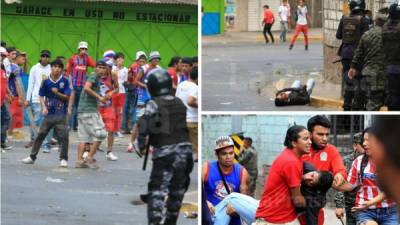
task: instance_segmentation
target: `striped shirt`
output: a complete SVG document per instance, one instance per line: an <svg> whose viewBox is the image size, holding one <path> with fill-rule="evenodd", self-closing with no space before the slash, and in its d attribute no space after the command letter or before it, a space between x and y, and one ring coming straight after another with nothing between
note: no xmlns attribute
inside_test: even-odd
<svg viewBox="0 0 400 225"><path fill-rule="evenodd" d="M365 201L369 201L378 195L382 191L378 188L376 177L377 177L375 165L370 159L365 167L362 179L360 174L363 155L356 158L353 162L348 178L348 182L354 187L361 185L359 189L356 194L356 200L355 205L358 206L364 204ZM386 199L380 203L370 206L369 209L381 208L385 208L394 206L394 202L388 199Z"/></svg>
<svg viewBox="0 0 400 225"><path fill-rule="evenodd" d="M83 87L86 81L86 76L87 68L88 66L93 67L96 65L94 61L90 56L86 55L82 58L79 55L75 54L68 60L68 64L66 74L68 76L72 76L72 82L74 87Z"/></svg>

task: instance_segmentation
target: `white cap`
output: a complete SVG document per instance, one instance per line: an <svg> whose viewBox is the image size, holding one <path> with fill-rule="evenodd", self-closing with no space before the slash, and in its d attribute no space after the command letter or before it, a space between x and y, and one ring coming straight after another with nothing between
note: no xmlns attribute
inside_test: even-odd
<svg viewBox="0 0 400 225"><path fill-rule="evenodd" d="M137 52L136 53L136 60L140 60L138 59L142 56L145 56L147 59L147 56L145 52L143 51L139 51Z"/></svg>
<svg viewBox="0 0 400 225"><path fill-rule="evenodd" d="M160 61L161 60L160 53L157 51L152 51L151 53L150 51L149 60L150 61L154 60L152 59L157 59L157 57Z"/></svg>
<svg viewBox="0 0 400 225"><path fill-rule="evenodd" d="M0 47L0 54L7 56L8 56L8 52L7 51L4 47Z"/></svg>
<svg viewBox="0 0 400 225"><path fill-rule="evenodd" d="M78 47L78 49L84 48L88 49L88 43L84 41L80 41L82 42L79 42Z"/></svg>

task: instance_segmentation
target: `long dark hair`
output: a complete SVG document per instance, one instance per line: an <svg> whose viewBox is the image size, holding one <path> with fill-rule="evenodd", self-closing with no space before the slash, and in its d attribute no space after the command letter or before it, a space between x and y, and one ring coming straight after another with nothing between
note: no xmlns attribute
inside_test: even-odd
<svg viewBox="0 0 400 225"><path fill-rule="evenodd" d="M360 177L362 181L364 175L364 171L367 165L369 160L369 156L365 153L364 154L361 162L360 173ZM369 134L370 130L370 127L366 127L362 133L362 144L364 144L364 136L365 134Z"/></svg>
<svg viewBox="0 0 400 225"><path fill-rule="evenodd" d="M303 130L307 130L307 128L303 126L299 125L293 125L295 126L291 126L287 131L284 143L284 147L285 146L290 149L293 148L292 143L293 141L297 142L297 141L300 137L299 133L303 131Z"/></svg>

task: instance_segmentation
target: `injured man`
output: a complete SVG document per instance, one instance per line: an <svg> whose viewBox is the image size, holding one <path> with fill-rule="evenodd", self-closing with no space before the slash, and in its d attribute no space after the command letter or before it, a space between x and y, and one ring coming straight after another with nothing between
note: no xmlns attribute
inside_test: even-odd
<svg viewBox="0 0 400 225"><path fill-rule="evenodd" d="M302 194L306 200L306 208L296 208L297 213L299 220L302 225L318 225L318 211L326 205L326 193L332 185L333 177L331 173L326 171L317 171L310 163L303 163L303 172L301 190ZM231 193L222 200L215 208L215 214L213 215L214 225L229 225L231 215L236 215L240 216L241 220L248 225L250 225L254 222L257 209L259 205L259 200L258 200L246 195L238 193Z"/></svg>

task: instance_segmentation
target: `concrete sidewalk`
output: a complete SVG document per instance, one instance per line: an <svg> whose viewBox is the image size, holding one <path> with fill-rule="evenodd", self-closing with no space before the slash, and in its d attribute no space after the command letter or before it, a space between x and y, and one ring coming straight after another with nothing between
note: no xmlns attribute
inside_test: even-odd
<svg viewBox="0 0 400 225"><path fill-rule="evenodd" d="M254 43L265 42L265 40L261 31L255 32L234 32L228 31L222 34L211 36L202 36L202 46L211 46L214 44L224 44L245 43ZM322 42L323 37L323 33L321 28L313 28L309 30L308 35L309 41ZM273 33L275 40L275 44L285 44L289 45L291 39L292 39L294 32L293 28L287 35L287 41L284 43L280 42L279 38L280 32L275 30ZM300 33L295 43L302 43L304 39L303 33Z"/></svg>

